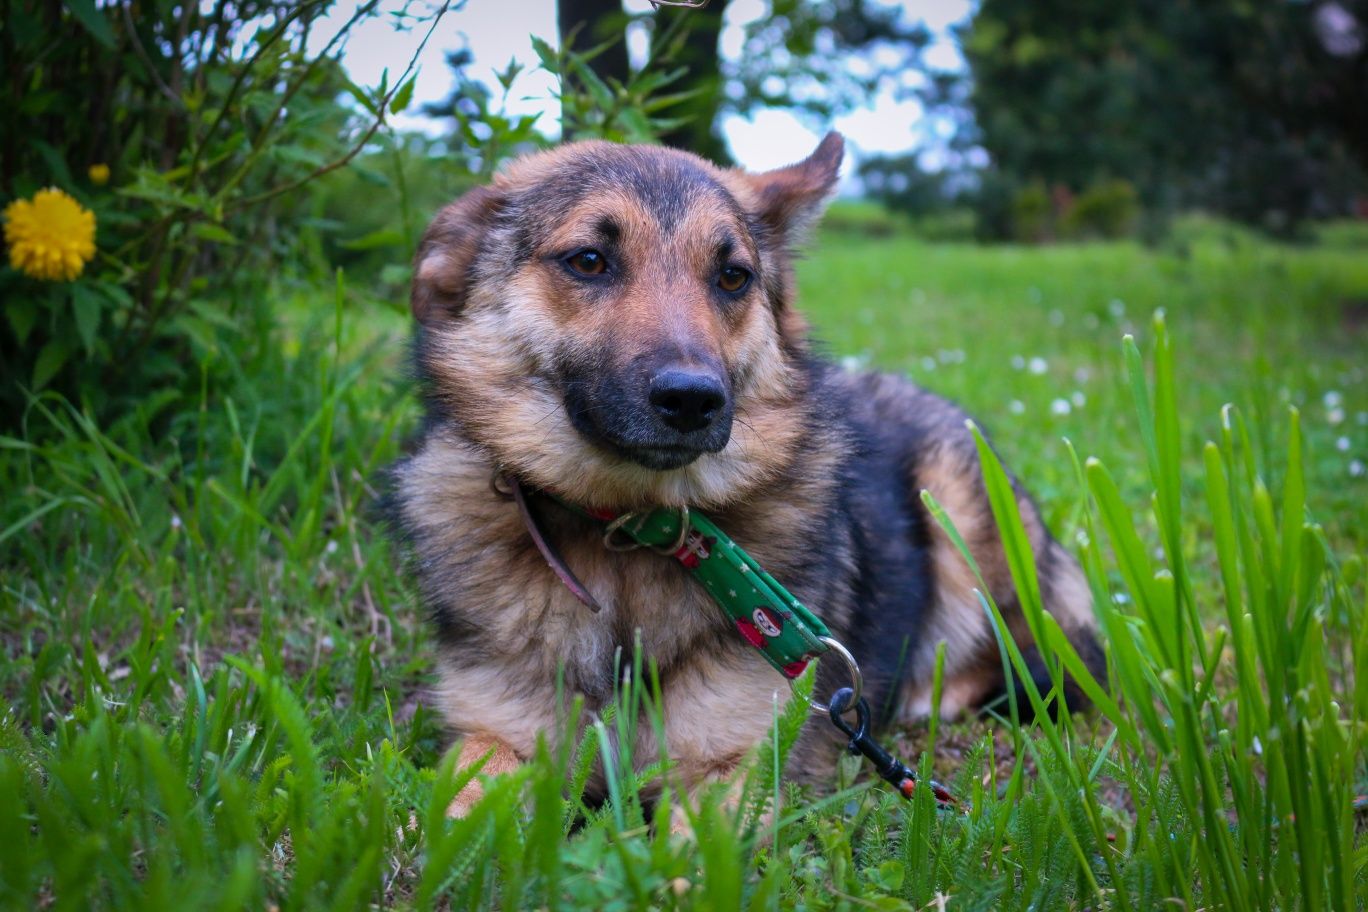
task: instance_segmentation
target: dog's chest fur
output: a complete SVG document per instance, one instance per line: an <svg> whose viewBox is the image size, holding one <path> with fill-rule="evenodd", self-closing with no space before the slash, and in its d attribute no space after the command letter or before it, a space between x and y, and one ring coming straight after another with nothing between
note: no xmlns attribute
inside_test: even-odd
<svg viewBox="0 0 1368 912"><path fill-rule="evenodd" d="M667 688L671 677L692 666L739 661L764 665L729 625L704 589L675 560L645 549L627 553L609 551L602 543L602 524L582 518L544 498L532 497L531 508L566 564L603 607L597 614L578 601L549 567L533 543L514 504L491 488L492 468L484 455L454 436L433 433L397 473L404 522L413 543L425 599L435 613L439 632L463 663L511 665L518 688L554 690L559 675L568 692L583 694L593 707L609 699L622 666L629 665L637 642L646 661L655 663ZM821 561L812 561L814 539L830 538L819 497L796 477L792 498L768 498L763 509L738 509L714 517L736 541L803 599L816 607L834 595L837 570L851 568L840 556L851 548L846 535L822 542Z"/></svg>

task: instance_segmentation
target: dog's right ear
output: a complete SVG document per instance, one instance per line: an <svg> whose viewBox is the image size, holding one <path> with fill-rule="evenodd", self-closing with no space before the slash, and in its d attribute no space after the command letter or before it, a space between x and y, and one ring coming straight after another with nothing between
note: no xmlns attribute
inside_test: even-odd
<svg viewBox="0 0 1368 912"><path fill-rule="evenodd" d="M804 237L808 228L818 219L828 199L835 193L839 178L839 171L844 155L844 139L840 133L833 131L827 134L813 153L803 160L789 166L758 174L742 174L742 179L748 183L757 201L755 213L768 228L789 244Z"/></svg>
<svg viewBox="0 0 1368 912"><path fill-rule="evenodd" d="M434 324L457 315L465 305L475 261L482 248L485 234L503 203L503 194L491 187L479 187L471 190L441 210L426 230L416 255L411 297L412 313L420 324Z"/></svg>

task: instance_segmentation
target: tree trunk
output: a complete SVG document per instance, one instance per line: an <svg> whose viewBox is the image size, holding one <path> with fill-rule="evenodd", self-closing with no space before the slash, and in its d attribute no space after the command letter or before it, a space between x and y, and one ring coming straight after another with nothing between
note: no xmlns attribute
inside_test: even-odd
<svg viewBox="0 0 1368 912"><path fill-rule="evenodd" d="M652 59L662 68L687 67L687 73L665 90L671 92L695 91L695 96L664 113L669 117L685 119L683 124L659 137L664 144L688 150L723 165L732 163L728 148L719 130L718 117L723 98L723 83L719 54L719 37L728 0L711 0L706 7L699 9L660 7L655 14L652 47ZM656 61L682 28L686 30L677 55L668 59Z"/></svg>

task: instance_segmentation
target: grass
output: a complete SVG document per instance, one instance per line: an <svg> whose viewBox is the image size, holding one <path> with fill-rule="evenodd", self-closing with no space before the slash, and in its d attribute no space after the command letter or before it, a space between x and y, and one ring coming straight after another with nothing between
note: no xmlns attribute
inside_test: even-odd
<svg viewBox="0 0 1368 912"><path fill-rule="evenodd" d="M433 650L397 556L373 518L374 479L417 419L403 376L404 316L342 287L280 286L281 326L257 339L222 334L205 351L195 395L165 394L113 426L96 427L76 405L44 397L32 404L23 435L1 439L0 682L0 900L9 908L660 908L1351 909L1365 906L1368 845L1351 800L1365 789L1364 716L1368 645L1362 558L1368 533L1368 386L1363 362L1368 263L1351 244L1284 248L1196 227L1159 253L1121 244L1035 249L923 245L904 236L828 234L799 271L804 306L836 357L909 374L967 405L1085 563L1109 645L1113 674L1095 715L1022 729L1006 721L941 724L896 734L904 760L947 781L968 813L937 812L926 791L907 804L843 766L830 797L793 794L773 819L759 812L787 786L773 774L802 714L776 710L775 737L756 762L742 808L731 810L715 794L692 811L701 841L672 837L636 792L662 771L637 771L614 747L627 727L659 721L639 686L578 745L550 746L525 769L492 782L475 814L453 823L441 812L461 783L443 762L444 736L422 698ZM1014 551L1013 569L1034 629L1059 669L1076 664L1034 597L1033 568ZM600 810L581 807L577 787L594 761L608 765L615 798ZM1011 544L1019 534L1005 481L987 460L997 518Z"/></svg>

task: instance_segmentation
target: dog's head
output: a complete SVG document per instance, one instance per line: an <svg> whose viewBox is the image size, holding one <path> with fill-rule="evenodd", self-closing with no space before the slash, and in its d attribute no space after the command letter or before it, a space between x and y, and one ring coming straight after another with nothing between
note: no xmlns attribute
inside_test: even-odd
<svg viewBox="0 0 1368 912"><path fill-rule="evenodd" d="M437 214L419 247L411 303L419 325L418 362L432 404L499 463L527 481L586 504L619 507L665 504L721 505L780 473L803 431L799 403L804 325L792 308L792 246L835 188L843 140L832 132L805 161L760 175L720 169L693 155L665 148L582 142L520 159L488 185L469 192Z"/></svg>

